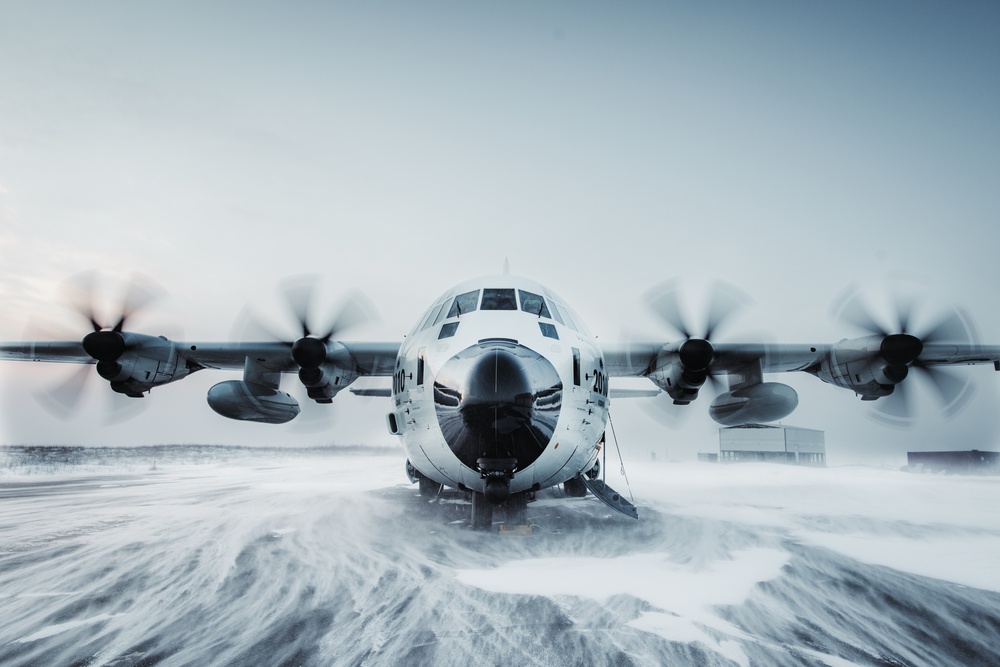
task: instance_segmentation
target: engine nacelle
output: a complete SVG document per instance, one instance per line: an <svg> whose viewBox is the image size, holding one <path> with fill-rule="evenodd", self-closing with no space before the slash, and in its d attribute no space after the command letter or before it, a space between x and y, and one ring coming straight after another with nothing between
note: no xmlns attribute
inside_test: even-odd
<svg viewBox="0 0 1000 667"><path fill-rule="evenodd" d="M753 423L763 423L777 421L792 413L798 405L797 393L792 387L779 383L768 382L752 384L720 395L714 399L709 409L709 413L713 420L724 426L738 426Z"/></svg>
<svg viewBox="0 0 1000 667"><path fill-rule="evenodd" d="M874 336L843 340L834 345L815 375L825 382L854 391L865 400L872 400L892 394L896 385L908 376L908 363L919 354L919 341L913 343L916 339L903 335L885 336ZM904 346L911 348L900 350Z"/></svg>
<svg viewBox="0 0 1000 667"><path fill-rule="evenodd" d="M714 356L714 351L708 340L690 339L675 348L666 347L658 353L655 369L648 376L658 387L672 398L675 404L686 405L697 398L700 389L708 378L708 368Z"/></svg>
<svg viewBox="0 0 1000 667"><path fill-rule="evenodd" d="M298 375L300 381L306 388L309 397L319 403L331 403L333 398L350 384L359 376L352 370L344 368L338 365L327 364L319 367L309 368L300 368Z"/></svg>
<svg viewBox="0 0 1000 667"><path fill-rule="evenodd" d="M299 404L292 396L284 392L257 384L238 380L232 380L215 384L207 393L207 402L214 411L225 417L237 420L274 424L282 424L294 419L300 412Z"/></svg>
<svg viewBox="0 0 1000 667"><path fill-rule="evenodd" d="M154 387L181 379L200 368L196 366L188 366L178 354L174 345L164 337L158 337L141 334L123 333L113 335L120 335L124 351L115 359L99 360L96 365L97 373L109 383L114 391L133 397L140 397ZM112 335L112 332L100 332L101 335Z"/></svg>

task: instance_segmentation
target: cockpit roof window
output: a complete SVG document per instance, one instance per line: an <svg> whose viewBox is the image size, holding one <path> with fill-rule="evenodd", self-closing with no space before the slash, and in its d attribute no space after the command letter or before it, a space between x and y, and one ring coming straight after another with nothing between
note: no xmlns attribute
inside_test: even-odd
<svg viewBox="0 0 1000 667"><path fill-rule="evenodd" d="M442 308L444 307L445 303L437 303L429 309L429 311L420 325L419 330L423 331L424 330L435 324Z"/></svg>
<svg viewBox="0 0 1000 667"><path fill-rule="evenodd" d="M550 300L551 310L554 319L560 324L565 324L560 313L559 308L555 302Z"/></svg>
<svg viewBox="0 0 1000 667"><path fill-rule="evenodd" d="M580 327L578 325L574 320L569 309L565 304L561 304L557 307L553 304L555 310L560 311L565 324L574 330L581 331Z"/></svg>
<svg viewBox="0 0 1000 667"><path fill-rule="evenodd" d="M545 300L542 296L519 289L519 293L522 311L524 311L540 317L550 318L550 314Z"/></svg>
<svg viewBox="0 0 1000 667"><path fill-rule="evenodd" d="M514 288L488 288L483 290L483 299L481 307L482 310L517 310Z"/></svg>
<svg viewBox="0 0 1000 667"><path fill-rule="evenodd" d="M456 296L446 317L450 318L455 317L472 312L476 310L479 298L479 290L474 290Z"/></svg>

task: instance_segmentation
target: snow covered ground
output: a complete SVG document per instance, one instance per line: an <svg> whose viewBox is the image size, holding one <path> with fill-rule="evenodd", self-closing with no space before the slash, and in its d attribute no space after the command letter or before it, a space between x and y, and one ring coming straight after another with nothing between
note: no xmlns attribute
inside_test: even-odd
<svg viewBox="0 0 1000 667"><path fill-rule="evenodd" d="M764 464L631 463L630 483L642 520L619 517L592 498L570 499L546 492L528 507L534 531L529 537L473 532L466 525L468 506L458 494L427 503L406 480L399 455L222 451L155 454L137 449L102 462L84 453L60 460L0 462L0 664L7 665L581 665L1000 665L1000 477L929 476L859 467L814 469Z"/></svg>

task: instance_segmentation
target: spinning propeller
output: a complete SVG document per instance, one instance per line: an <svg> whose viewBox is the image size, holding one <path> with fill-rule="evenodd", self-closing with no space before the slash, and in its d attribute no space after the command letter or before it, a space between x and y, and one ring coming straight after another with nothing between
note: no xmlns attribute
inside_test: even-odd
<svg viewBox="0 0 1000 667"><path fill-rule="evenodd" d="M372 320L372 309L367 300L361 293L356 291L348 296L339 306L331 322L321 334L313 331L310 326L310 313L312 306L313 296L318 278L314 276L294 279L287 281L283 288L284 295L289 308L295 317L302 334L300 338L290 343L292 356L296 363L303 369L317 369L326 359L326 344L339 333L345 330Z"/></svg>
<svg viewBox="0 0 1000 667"><path fill-rule="evenodd" d="M967 404L973 393L973 386L969 379L922 360L921 355L928 346L944 343L969 345L977 342L976 328L970 316L961 308L952 306L933 324L924 328L914 328L911 321L915 306L915 299L897 294L891 296L889 313L884 314L893 326L885 327L864 302L859 288L852 285L835 302L831 310L835 318L850 324L871 335L882 336L880 355L888 363L883 372L895 383L892 393L875 401L876 418L891 425L908 426L915 420L915 407L909 383L904 381L913 369L915 376L923 378L920 383L930 387L949 417L954 416Z"/></svg>
<svg viewBox="0 0 1000 667"><path fill-rule="evenodd" d="M719 381L710 372L709 368L714 358L714 350L711 340L717 329L735 313L752 300L746 294L734 286L720 281L713 283L710 290L705 326L697 331L690 326L681 309L679 281L675 279L663 282L648 291L645 296L646 303L655 315L684 338L685 342L681 344L678 354L685 369L695 377L705 374L701 381L708 380L717 391Z"/></svg>
<svg viewBox="0 0 1000 667"><path fill-rule="evenodd" d="M360 291L354 290L339 304L329 324L317 330L313 313L313 300L319 278L315 276L300 276L284 281L279 288L285 304L295 319L295 329L302 334L293 341L263 324L258 316L250 316L244 326L241 338L259 335L290 346L293 359L302 369L314 369L320 367L326 359L328 342L345 330L375 320L374 309L367 298Z"/></svg>
<svg viewBox="0 0 1000 667"><path fill-rule="evenodd" d="M355 290L341 301L328 324L324 326L316 324L314 301L319 276L301 276L286 280L279 287L279 291L288 310L294 318L294 328L300 335L293 339L275 332L268 326L263 324L258 316L249 316L244 324L241 338L245 340L250 336L262 336L281 343L289 347L293 359L299 367L298 377L304 387L309 388L323 382L323 364L327 361L328 343L350 328L376 320L375 310L368 299L359 291ZM307 432L323 430L330 415L326 412L303 410L303 419L296 419L296 429ZM329 403L329 399L315 396L317 402Z"/></svg>
<svg viewBox="0 0 1000 667"><path fill-rule="evenodd" d="M97 373L104 379L114 378L122 369L117 360L126 352L127 346L123 333L127 321L163 295L163 291L149 279L135 273L129 280L115 315L109 318L102 318L95 309L98 275L96 271L89 271L70 279L62 286L68 306L88 323L92 331L83 337L82 346L85 352L95 360ZM72 375L55 387L38 395L41 404L53 414L62 419L68 419L74 415L91 373L89 365L81 365ZM132 417L137 411L129 408L142 407L140 403L120 401L114 403L108 423L115 423Z"/></svg>
<svg viewBox="0 0 1000 667"><path fill-rule="evenodd" d="M671 394L660 382L660 389L671 396L675 404L686 404L696 397L699 389L707 380L716 394L722 391L719 380L711 373L710 367L715 355L711 339L719 328L738 310L750 300L743 292L726 283L716 282L711 286L704 326L696 329L684 315L681 302L681 290L679 281L675 279L658 284L645 293L644 300L651 311L672 330L684 338L678 349L677 354L682 368L680 381L684 383L675 385L674 391L680 391L683 386L689 387L685 392L691 396ZM642 408L654 418L670 426L677 426L691 411L676 410L667 400L642 401Z"/></svg>

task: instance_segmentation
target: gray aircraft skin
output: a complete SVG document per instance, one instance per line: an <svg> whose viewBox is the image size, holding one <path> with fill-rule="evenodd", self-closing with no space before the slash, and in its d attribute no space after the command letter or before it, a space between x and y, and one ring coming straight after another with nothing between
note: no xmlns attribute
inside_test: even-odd
<svg viewBox="0 0 1000 667"><path fill-rule="evenodd" d="M387 427L399 437L407 456L406 471L426 494L445 486L472 493L474 526L487 526L493 505L523 506L531 492L561 484L574 496L590 490L613 506L617 496L597 479L597 463L615 391L608 385L614 377L647 377L655 386L631 395L666 393L677 406L693 403L706 382L717 383L724 375L728 384L709 405L709 415L723 427L773 422L790 415L799 402L795 390L784 384L764 380L764 374L804 372L878 404L883 419L905 424L910 418L906 388L917 374L930 381L946 410L954 411L968 395L969 376L944 370L943 366L990 364L1000 371L1000 346L978 344L966 314L956 308L923 334L908 332L908 313L900 314L898 331L886 331L851 297L841 307L842 318L872 333L830 344L714 343L710 337L739 301L730 291L713 293L704 333L696 336L682 319L676 290L668 286L649 294L648 303L665 323L679 332L677 339L600 345L569 305L546 287L523 277L496 274L463 282L436 299L403 341L369 342L339 340L336 326L321 335L309 330L306 307L295 308L304 335L290 342L181 342L125 330L128 310L110 327L85 312L94 330L79 341L33 341L0 343L0 360L92 364L113 391L138 399L157 387L206 369L243 370L243 379L224 381L210 388L206 400L218 414L236 420L284 424L299 415L299 403L280 387L284 374L296 374L312 401L328 403L360 377L391 377L392 388L351 390L358 394L388 398ZM634 508L618 506L619 510L636 517Z"/></svg>

